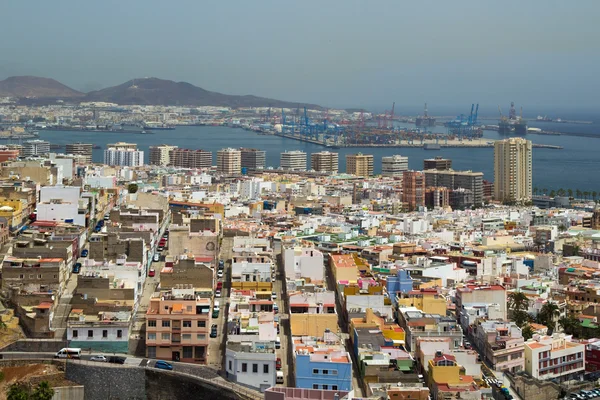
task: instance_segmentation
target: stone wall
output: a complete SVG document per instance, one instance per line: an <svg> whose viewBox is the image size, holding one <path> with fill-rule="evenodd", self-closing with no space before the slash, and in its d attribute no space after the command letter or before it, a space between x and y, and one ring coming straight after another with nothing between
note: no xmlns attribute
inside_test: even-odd
<svg viewBox="0 0 600 400"><path fill-rule="evenodd" d="M52 352L57 352L61 349L67 346L67 341L62 340L46 339L23 339L15 342L1 349L2 352L31 352L35 353Z"/></svg>
<svg viewBox="0 0 600 400"><path fill-rule="evenodd" d="M54 390L55 392L52 400L85 400L85 393L84 386L67 386L65 387L55 387Z"/></svg>
<svg viewBox="0 0 600 400"><path fill-rule="evenodd" d="M65 373L67 379L85 387L85 396L86 400L127 399L146 399L145 378L145 369L134 367L119 367L112 365L101 365L97 364L93 365L85 363L68 363Z"/></svg>

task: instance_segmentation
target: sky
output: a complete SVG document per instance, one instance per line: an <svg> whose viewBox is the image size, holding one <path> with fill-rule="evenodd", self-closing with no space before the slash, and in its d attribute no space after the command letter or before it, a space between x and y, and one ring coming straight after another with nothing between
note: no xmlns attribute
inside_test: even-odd
<svg viewBox="0 0 600 400"><path fill-rule="evenodd" d="M496 2L476 0L453 1L401 0L314 0L292 1L270 0L190 0L107 0L92 2L77 0L45 1L41 0L13 1L3 3L0 31L0 79L15 75L33 75L53 78L75 89L87 91L119 84L134 78L149 77L186 81L209 90L230 94L251 94L285 100L316 103L331 107L390 107L395 100L398 108L419 107L427 100L430 111L464 105L467 112L471 103L480 103L483 109L493 110L501 103L506 110L512 100L526 109L559 108L600 108L600 79L597 71L600 64L600 1L506 0Z"/></svg>

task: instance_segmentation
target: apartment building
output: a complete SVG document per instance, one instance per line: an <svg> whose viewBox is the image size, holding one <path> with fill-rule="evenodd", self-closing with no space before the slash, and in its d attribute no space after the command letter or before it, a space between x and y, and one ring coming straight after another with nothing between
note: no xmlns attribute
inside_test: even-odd
<svg viewBox="0 0 600 400"><path fill-rule="evenodd" d="M499 310L488 316L490 317L488 318L506 320L507 314L507 300L506 289L500 285L477 285L470 284L457 288L456 293L456 299L457 309L460 310L470 307L476 307L493 306Z"/></svg>
<svg viewBox="0 0 600 400"><path fill-rule="evenodd" d="M425 205L431 209L448 207L450 203L450 189L443 187L426 187L425 194Z"/></svg>
<svg viewBox="0 0 600 400"><path fill-rule="evenodd" d="M150 299L150 304L146 316L146 357L151 358L198 363L206 363L209 340L211 299L196 297L192 285L181 285L168 291L157 294Z"/></svg>
<svg viewBox="0 0 600 400"><path fill-rule="evenodd" d="M292 279L296 279L304 277L309 278L313 281L324 281L324 258L323 253L316 249L312 248L294 247L284 249L283 254L284 266L287 278Z"/></svg>
<svg viewBox="0 0 600 400"><path fill-rule="evenodd" d="M436 400L451 399L481 399L481 394L480 387L475 381L474 376L466 375L464 366L459 365L454 355L450 354L446 354L440 351L436 353L434 358L429 361L427 367L428 382L431 393L432 399Z"/></svg>
<svg viewBox="0 0 600 400"><path fill-rule="evenodd" d="M534 378L542 380L554 380L561 382L572 380L579 380L585 371L585 366L586 362L585 355L585 344L574 342L571 336L568 336L563 333L555 333L551 336L545 336L537 335L525 342L524 346L525 354L525 371Z"/></svg>
<svg viewBox="0 0 600 400"><path fill-rule="evenodd" d="M81 309L73 308L70 313L67 320L67 338L70 347L84 348L106 353L128 353L129 337L129 332L131 320L131 312L122 311L118 312L99 311L99 313L87 314Z"/></svg>
<svg viewBox="0 0 600 400"><path fill-rule="evenodd" d="M119 166L136 167L144 165L144 152L140 150L130 148L129 146L121 147L111 147L110 146L104 150L104 164L111 166Z"/></svg>
<svg viewBox="0 0 600 400"><path fill-rule="evenodd" d="M170 152L175 149L177 149L177 146L163 144L156 146L150 146L149 151L149 165L165 166L170 165Z"/></svg>
<svg viewBox="0 0 600 400"><path fill-rule="evenodd" d="M93 145L88 143L81 143L80 142L76 143L66 144L65 154L72 155L82 157L82 161L86 163L91 163L92 161Z"/></svg>
<svg viewBox="0 0 600 400"><path fill-rule="evenodd" d="M487 363L493 370L498 371L508 370L515 373L523 370L525 361L524 350L524 339L521 332L521 329L512 322L494 321L484 321L479 324L473 326L470 332L476 346L481 352Z"/></svg>
<svg viewBox="0 0 600 400"><path fill-rule="evenodd" d="M495 200L503 202L511 202L530 201L532 197L532 142L522 138L510 138L494 142L494 196Z"/></svg>
<svg viewBox="0 0 600 400"><path fill-rule="evenodd" d="M382 157L382 176L389 177L402 177L404 172L408 170L408 158L400 155L395 155L389 156Z"/></svg>
<svg viewBox="0 0 600 400"><path fill-rule="evenodd" d="M52 291L59 297L65 288L70 272L66 267L65 261L61 258L23 258L7 256L3 259L2 268L2 290L8 291L11 288L18 288L23 291L28 292L45 292Z"/></svg>
<svg viewBox="0 0 600 400"><path fill-rule="evenodd" d="M402 186L403 190L402 195L402 200L410 212L424 206L425 206L425 176L422 172L414 171L405 171L403 174L403 179Z"/></svg>
<svg viewBox="0 0 600 400"><path fill-rule="evenodd" d="M461 327L454 318L436 314L427 314L423 312L415 307L398 308L396 314L400 326L406 331L406 344L409 350L414 353L417 339L421 337L433 337L444 338L446 337L450 339L450 349L457 349L462 345L463 331Z"/></svg>
<svg viewBox="0 0 600 400"><path fill-rule="evenodd" d="M483 204L483 172L461 171L456 171L449 169L447 170L428 170L424 171L425 177L425 183L426 187L444 187L452 190L463 189L470 190L474 198L474 205L478 207Z"/></svg>
<svg viewBox="0 0 600 400"><path fill-rule="evenodd" d="M240 148L241 156L241 168L245 168L252 171L257 170L261 170L266 168L266 151L258 149L250 148Z"/></svg>
<svg viewBox="0 0 600 400"><path fill-rule="evenodd" d="M217 151L217 172L221 174L230 175L236 175L241 173L241 151L236 149L231 148L228 148Z"/></svg>
<svg viewBox="0 0 600 400"><path fill-rule="evenodd" d="M206 169L212 167L212 152L200 149L195 150L179 148L174 148L169 151L169 165L173 167L195 169Z"/></svg>
<svg viewBox="0 0 600 400"><path fill-rule="evenodd" d="M50 142L38 139L34 140L29 140L24 142L22 147L21 154L24 157L34 157L38 156L47 155L50 151Z"/></svg>
<svg viewBox="0 0 600 400"><path fill-rule="evenodd" d="M373 176L374 170L374 159L373 155L367 155L360 153L356 154L346 155L346 173L358 176L364 177L368 177Z"/></svg>
<svg viewBox="0 0 600 400"><path fill-rule="evenodd" d="M325 172L333 174L337 173L339 168L339 154L334 152L322 151L323 152L311 153L311 169L318 172Z"/></svg>
<svg viewBox="0 0 600 400"><path fill-rule="evenodd" d="M440 156L436 156L435 158L425 159L424 162L423 171L432 169L437 170L448 170L452 169L452 159L446 159Z"/></svg>
<svg viewBox="0 0 600 400"><path fill-rule="evenodd" d="M307 167L307 153L297 150L293 151L286 151L280 154L280 168L284 170L293 171L306 171Z"/></svg>
<svg viewBox="0 0 600 400"><path fill-rule="evenodd" d="M233 340L228 340L226 347L225 363L227 376L228 380L242 384L263 391L276 385L276 363L277 357L273 341L260 341L258 337L250 339L247 335L233 335ZM245 338L245 341L235 341L236 336Z"/></svg>

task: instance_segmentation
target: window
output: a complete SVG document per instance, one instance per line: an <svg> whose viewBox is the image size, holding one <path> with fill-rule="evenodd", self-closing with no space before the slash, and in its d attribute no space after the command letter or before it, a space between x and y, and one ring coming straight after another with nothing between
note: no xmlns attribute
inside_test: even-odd
<svg viewBox="0 0 600 400"><path fill-rule="evenodd" d="M206 340L206 334L197 334L197 340Z"/></svg>
<svg viewBox="0 0 600 400"><path fill-rule="evenodd" d="M170 334L168 333L162 333L162 340L169 340L170 338Z"/></svg>
<svg viewBox="0 0 600 400"><path fill-rule="evenodd" d="M188 312L192 312L192 306L186 306L186 311Z"/></svg>
<svg viewBox="0 0 600 400"><path fill-rule="evenodd" d="M29 274L29 279L34 279L34 274Z"/></svg>
<svg viewBox="0 0 600 400"><path fill-rule="evenodd" d="M319 385L317 384L313 384L313 389L319 389Z"/></svg>
<svg viewBox="0 0 600 400"><path fill-rule="evenodd" d="M322 385L322 389L324 390L328 390L328 385Z"/></svg>
<svg viewBox="0 0 600 400"><path fill-rule="evenodd" d="M170 327L170 320L163 320L162 323L162 327Z"/></svg>
<svg viewBox="0 0 600 400"><path fill-rule="evenodd" d="M263 373L268 374L269 372L269 365L267 364L263 364Z"/></svg>
<svg viewBox="0 0 600 400"><path fill-rule="evenodd" d="M313 369L313 374L319 374L319 370L317 369Z"/></svg>
<svg viewBox="0 0 600 400"><path fill-rule="evenodd" d="M323 376L324 375L328 375L328 373L329 371L325 369L323 370L322 371Z"/></svg>
<svg viewBox="0 0 600 400"><path fill-rule="evenodd" d="M338 371L336 370L331 370L329 371L331 375L337 375L338 373Z"/></svg>
<svg viewBox="0 0 600 400"><path fill-rule="evenodd" d="M40 274L38 274L38 279L42 279L42 275Z"/></svg>
<svg viewBox="0 0 600 400"><path fill-rule="evenodd" d="M252 366L252 372L254 373L258 373L258 364L254 363Z"/></svg>
<svg viewBox="0 0 600 400"><path fill-rule="evenodd" d="M191 346L184 346L183 349L183 358L193 358L193 347Z"/></svg>
<svg viewBox="0 0 600 400"><path fill-rule="evenodd" d="M332 385L331 389L334 390L338 390L338 386L336 385Z"/></svg>
<svg viewBox="0 0 600 400"><path fill-rule="evenodd" d="M78 330L73 330L72 333L72 337L74 338L78 338Z"/></svg>
<svg viewBox="0 0 600 400"><path fill-rule="evenodd" d="M157 325L157 321L155 320L148 320L148 327L156 327Z"/></svg>
<svg viewBox="0 0 600 400"><path fill-rule="evenodd" d="M148 340L152 340L152 341L156 340L156 333L148 333Z"/></svg>
<svg viewBox="0 0 600 400"><path fill-rule="evenodd" d="M88 330L88 338L93 338L94 334L93 336L93 330Z"/></svg>
<svg viewBox="0 0 600 400"><path fill-rule="evenodd" d="M247 372L247 363L242 363L242 372Z"/></svg>
<svg viewBox="0 0 600 400"><path fill-rule="evenodd" d="M107 330L103 330L102 333L102 338L107 338L108 336L108 332Z"/></svg>
<svg viewBox="0 0 600 400"><path fill-rule="evenodd" d="M24 279L24 274L20 274L19 277L20 279Z"/></svg>
<svg viewBox="0 0 600 400"><path fill-rule="evenodd" d="M191 334L182 334L182 340L191 340Z"/></svg>
<svg viewBox="0 0 600 400"><path fill-rule="evenodd" d="M154 346L147 346L147 354L148 358L156 358L156 347Z"/></svg>
<svg viewBox="0 0 600 400"><path fill-rule="evenodd" d="M232 362L230 359L228 362L228 369L231 370L232 370Z"/></svg>
<svg viewBox="0 0 600 400"><path fill-rule="evenodd" d="M188 320L189 321L184 320L183 323L183 327L186 328L191 328L192 326L192 321Z"/></svg>
<svg viewBox="0 0 600 400"><path fill-rule="evenodd" d="M122 338L123 334L122 336L122 330L117 330L117 338Z"/></svg>
<svg viewBox="0 0 600 400"><path fill-rule="evenodd" d="M197 327L202 328L206 327L206 321L202 320L198 320L200 321L197 321Z"/></svg>

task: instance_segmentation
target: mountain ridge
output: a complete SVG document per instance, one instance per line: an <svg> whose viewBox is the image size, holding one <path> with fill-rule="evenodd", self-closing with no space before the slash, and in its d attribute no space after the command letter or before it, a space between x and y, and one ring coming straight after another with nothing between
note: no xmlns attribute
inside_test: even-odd
<svg viewBox="0 0 600 400"><path fill-rule="evenodd" d="M34 76L12 76L0 81L0 96L5 97L28 98L32 97L43 98L51 98L62 99L83 97L85 94L69 87L53 79Z"/></svg>

